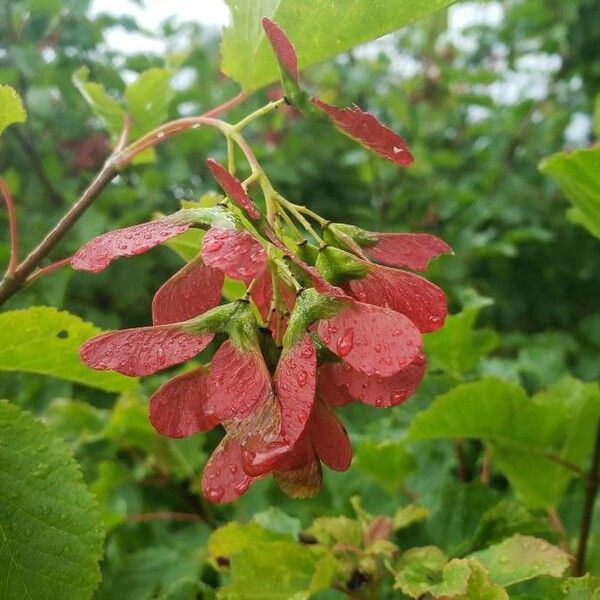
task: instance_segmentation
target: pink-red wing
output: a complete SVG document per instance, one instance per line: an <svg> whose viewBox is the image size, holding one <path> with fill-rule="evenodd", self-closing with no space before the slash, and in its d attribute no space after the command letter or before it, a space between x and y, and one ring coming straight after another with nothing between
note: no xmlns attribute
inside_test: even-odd
<svg viewBox="0 0 600 600"><path fill-rule="evenodd" d="M256 411L261 404L265 402L272 393L269 374L263 358L259 351L245 352L235 347L228 339L219 348L212 358L208 380L208 390L207 413L221 422L233 419L241 419Z"/></svg>
<svg viewBox="0 0 600 600"><path fill-rule="evenodd" d="M231 278L249 283L255 277L259 275L265 270L267 262L267 255L260 243L249 232L232 229L212 228L204 235L202 249L202 256L204 263L210 267L220 270Z"/></svg>
<svg viewBox="0 0 600 600"><path fill-rule="evenodd" d="M163 385L150 397L149 412L150 421L157 431L171 438L183 438L202 431L207 431L213 428L218 423L206 414L205 407L207 395L207 373L205 368L199 368L171 379Z"/></svg>
<svg viewBox="0 0 600 600"><path fill-rule="evenodd" d="M327 347L354 368L368 375L374 374L386 377L398 372L412 362L421 349L421 336L414 324L405 316L390 309L357 302L349 302L348 306L330 319L320 321L318 327L319 335Z"/></svg>
<svg viewBox="0 0 600 600"><path fill-rule="evenodd" d="M373 265L367 275L360 279L349 280L347 287L359 301L383 307L388 307L406 316L418 327L421 332L430 332L438 329L443 326L447 313L447 305L445 293L436 285L420 276L412 273L378 265Z"/></svg>
<svg viewBox="0 0 600 600"><path fill-rule="evenodd" d="M93 338L82 345L80 351L81 360L91 368L102 370L112 369L128 376L145 376L191 359L203 350L213 338L213 334L194 335L184 331L179 326L167 325L165 326L147 327L112 331Z"/></svg>
<svg viewBox="0 0 600 600"><path fill-rule="evenodd" d="M365 112L355 105L348 108L339 108L328 104L313 96L311 103L317 108L328 115L338 129L356 141L384 158L401 166L408 166L414 161L405 141L396 133L384 125L371 113Z"/></svg>
<svg viewBox="0 0 600 600"><path fill-rule="evenodd" d="M220 303L224 274L220 270L211 268L197 260L189 263L163 284L156 293L153 299L152 306L153 324L160 325L181 322L202 314Z"/></svg>
<svg viewBox="0 0 600 600"><path fill-rule="evenodd" d="M231 174L219 163L212 159L208 159L207 164L216 180L229 198L235 202L240 208L246 212L251 219L256 220L260 218L260 214L253 202L244 189L240 181Z"/></svg>
<svg viewBox="0 0 600 600"><path fill-rule="evenodd" d="M72 258L71 264L74 269L95 272L103 271L115 258L137 255L143 253L165 241L183 233L190 227L189 223L180 224L171 218L167 217L158 220L108 232L95 238L83 246Z"/></svg>
<svg viewBox="0 0 600 600"><path fill-rule="evenodd" d="M281 407L281 440L290 447L294 445L304 430L308 421L315 398L317 357L309 334L305 334L299 343L283 353L280 359L274 378L276 394Z"/></svg>
<svg viewBox="0 0 600 600"><path fill-rule="evenodd" d="M253 482L253 478L249 477L243 470L241 461L242 449L240 445L226 436L213 453L205 467L202 479L202 487L204 495L212 503L224 503L233 501L243 494Z"/></svg>
<svg viewBox="0 0 600 600"><path fill-rule="evenodd" d="M349 468L352 460L352 450L346 430L332 409L319 400L315 404L313 415L311 419L311 437L314 448L320 460L330 468L337 471L344 471Z"/></svg>
<svg viewBox="0 0 600 600"><path fill-rule="evenodd" d="M391 266L408 268L419 271L425 271L430 260L440 255L452 252L451 248L441 239L432 235L416 233L378 233L378 242L367 249L368 254L376 261Z"/></svg>
<svg viewBox="0 0 600 600"><path fill-rule="evenodd" d="M298 76L297 57L294 47L283 30L274 22L265 16L262 20L262 24L266 34L275 53L280 66L291 76L294 81L298 81Z"/></svg>
<svg viewBox="0 0 600 600"><path fill-rule="evenodd" d="M376 375L367 376L345 364L335 363L326 363L319 368L318 391L319 396L329 404L333 406L341 406L353 401L359 401L375 407L388 407L402 403L416 391L425 373L426 363L424 356L420 353L413 362L397 373L388 377L383 377Z"/></svg>

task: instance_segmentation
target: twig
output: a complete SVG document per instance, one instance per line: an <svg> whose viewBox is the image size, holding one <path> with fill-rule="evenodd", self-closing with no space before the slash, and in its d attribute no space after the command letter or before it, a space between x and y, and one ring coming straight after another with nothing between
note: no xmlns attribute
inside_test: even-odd
<svg viewBox="0 0 600 600"><path fill-rule="evenodd" d="M6 207L8 216L10 235L11 250L10 257L6 272L6 276L12 276L17 266L18 260L19 245L18 240L18 232L14 202L10 191L3 178L0 175L0 188Z"/></svg>
<svg viewBox="0 0 600 600"><path fill-rule="evenodd" d="M113 154L119 153L125 148L128 138L132 122L130 115L125 115L122 128L116 145L113 151Z"/></svg>
<svg viewBox="0 0 600 600"><path fill-rule="evenodd" d="M587 480L585 501L581 523L578 546L574 565L572 570L573 576L578 577L583 575L584 571L587 546L592 523L595 502L600 482L600 420L597 425L596 437L592 465Z"/></svg>
<svg viewBox="0 0 600 600"><path fill-rule="evenodd" d="M64 237L81 216L118 173L117 157L122 157L122 152L112 154L91 183L57 224L15 269L11 276L6 275L0 284L0 306L4 303L25 285L27 278L33 273L40 263L55 247ZM237 96L197 118L209 119L237 105L245 99L246 95L242 93ZM128 164L135 154L148 147L158 144L169 136L156 136L150 143L140 148L132 150L124 164ZM175 123L187 120L184 119L165 124L162 128L167 128ZM186 129L176 127L174 133ZM142 141L149 137L145 136Z"/></svg>
<svg viewBox="0 0 600 600"><path fill-rule="evenodd" d="M464 441L461 439L454 439L453 444L457 460L458 474L460 481L464 483L468 481L468 476L467 472L465 456L464 451Z"/></svg>
<svg viewBox="0 0 600 600"><path fill-rule="evenodd" d="M576 465L572 463L561 458L561 457L551 453L543 452L542 456L548 460L557 464L577 474L581 479L587 479L589 476L585 471Z"/></svg>
<svg viewBox="0 0 600 600"><path fill-rule="evenodd" d="M52 263L42 268L37 269L35 272L28 276L25 283L29 284L35 281L43 276L70 264L73 257L71 256Z"/></svg>
<svg viewBox="0 0 600 600"><path fill-rule="evenodd" d="M566 529L558 513L554 507L546 509L547 514L551 527L560 537L560 546L573 560L573 552L571 547Z"/></svg>

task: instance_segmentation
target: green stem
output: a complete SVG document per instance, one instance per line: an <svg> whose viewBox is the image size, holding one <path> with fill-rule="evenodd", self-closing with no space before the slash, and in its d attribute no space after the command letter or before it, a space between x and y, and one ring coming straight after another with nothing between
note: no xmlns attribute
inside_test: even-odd
<svg viewBox="0 0 600 600"><path fill-rule="evenodd" d="M298 221L302 226L314 239L320 246L325 246L325 243L302 213L297 207L296 205L288 201L282 196L278 195L278 199L283 205Z"/></svg>
<svg viewBox="0 0 600 600"><path fill-rule="evenodd" d="M270 102L262 107L251 113L245 117L233 126L235 131L240 131L247 125L253 121L271 112L276 109L284 103L284 98L281 98L278 100Z"/></svg>

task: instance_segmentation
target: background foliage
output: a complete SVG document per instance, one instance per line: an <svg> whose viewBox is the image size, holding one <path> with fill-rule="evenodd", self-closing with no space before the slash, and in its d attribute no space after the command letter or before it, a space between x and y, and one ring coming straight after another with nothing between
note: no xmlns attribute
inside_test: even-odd
<svg viewBox="0 0 600 600"><path fill-rule="evenodd" d="M59 575L68 583L73 553L81 561L82 587L94 588L101 522L106 532L99 599L262 598L269 588L273 598L405 597L502 598L507 584L512 598L592 597L599 584L593 577L567 581L565 554L576 548L585 489L581 474L589 469L600 402L597 380L600 373L600 260L597 212L587 212L567 161L578 161L577 183L587 176L597 192L597 148L548 159L541 173L537 164L553 153L591 145L595 93L599 90L600 10L594 0L480 2L502 12L498 22L474 24L458 35L445 9L377 43L346 52L306 71L306 80L325 100L344 105L356 101L406 137L417 162L407 171L370 156L334 132L304 121L290 107L253 126L251 137L260 160L282 192L330 217L377 231L426 231L442 236L456 252L435 262L430 273L448 293L453 314L443 330L426 337L430 369L418 396L388 412L352 405L342 412L356 451L352 469L345 474L327 472L323 492L312 501L291 501L264 480L232 506L210 507L199 494L199 472L217 440L211 434L175 441L158 436L147 421L147 397L166 377L157 375L141 382L89 371L76 363L76 347L98 328L147 325L152 294L182 261L169 247L115 265L96 276L63 269L38 280L4 307L14 312L33 305L60 307L0 315L0 394L13 404L0 404L0 494L48 495L47 513L21 524L10 504L0 500L0 581L4 581L48 522L65 520L60 531L83 545L56 536L49 552L63 562ZM0 170L17 201L22 249L30 249L78 196L108 154L125 109L135 114L134 133L142 133L167 118L200 113L236 94L237 85L219 73L218 33L172 19L162 25L160 35L170 50L164 56L108 51L102 36L111 27L140 31L134 19L109 15L90 17L88 1L5 0L0 25L0 83L14 87L23 99L28 119L4 131L0 147ZM196 130L172 139L112 183L54 253L54 260L67 256L95 235L177 209L180 201L200 198L213 188L203 161L209 155L223 160L226 150L212 131ZM19 444L45 448L35 465L19 465L10 453L19 450L1 428L14 420L22 429ZM70 512L54 505L54 461L68 471ZM585 570L600 576L600 519L595 518ZM18 468L38 472L39 487L20 492L8 488ZM1 226L0 263L9 262L6 221ZM256 109L266 101L270 89L260 91L246 103ZM56 597L48 586L30 581L39 598ZM96 108L94 113L81 95L82 88ZM72 589L59 597L83 597ZM37 352L33 365L27 347ZM71 454L80 466L85 488Z"/></svg>

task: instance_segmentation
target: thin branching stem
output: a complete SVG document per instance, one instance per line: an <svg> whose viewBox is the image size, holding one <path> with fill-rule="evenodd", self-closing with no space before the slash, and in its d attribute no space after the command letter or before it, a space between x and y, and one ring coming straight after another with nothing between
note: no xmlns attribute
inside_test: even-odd
<svg viewBox="0 0 600 600"><path fill-rule="evenodd" d="M13 276L17 266L19 249L18 232L16 213L12 196L8 187L2 177L0 177L0 193L1 191L6 206L9 224L10 238L10 245L11 249L9 262L6 271L6 276L11 277Z"/></svg>

